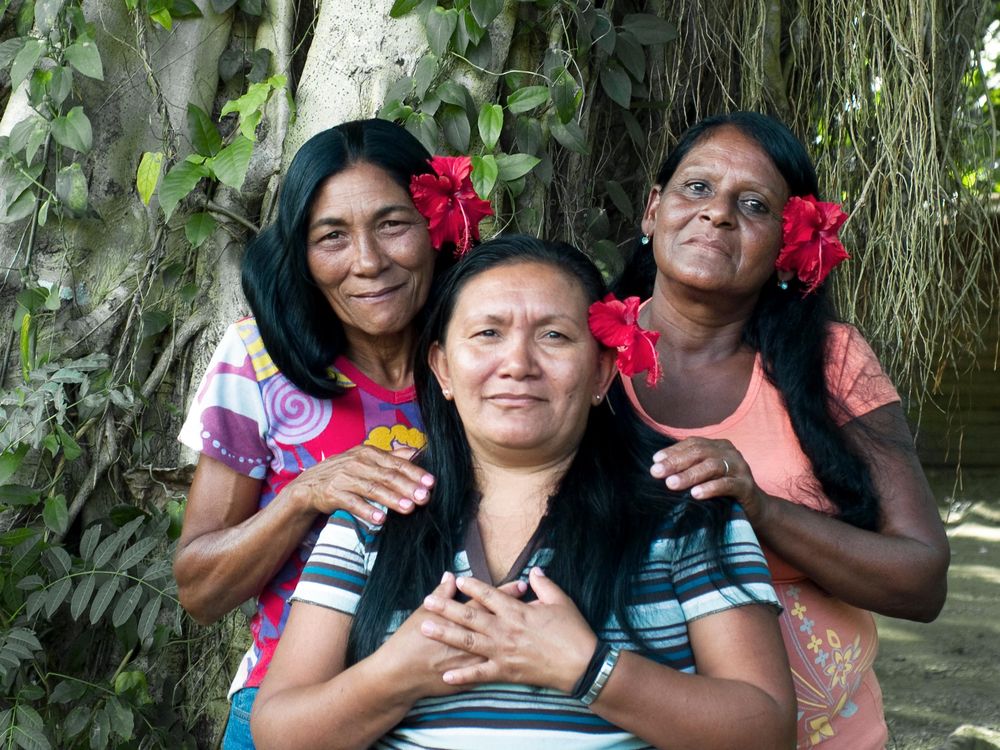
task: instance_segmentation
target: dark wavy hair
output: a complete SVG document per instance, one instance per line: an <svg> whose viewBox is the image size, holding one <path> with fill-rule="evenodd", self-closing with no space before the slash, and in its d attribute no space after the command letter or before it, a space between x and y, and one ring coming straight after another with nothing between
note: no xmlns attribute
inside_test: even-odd
<svg viewBox="0 0 1000 750"><path fill-rule="evenodd" d="M555 551L545 573L571 597L595 632L603 628L613 613L636 645L646 643L628 617L631 586L663 521L670 519L677 534L691 534L691 543L705 546L726 580L733 580L719 553L732 503L726 500L698 502L670 490L648 473L652 455L663 446L664 438L638 420L617 378L608 394L612 407L593 408L576 455L551 497L540 527L545 545ZM455 404L445 399L428 365L428 354L434 341L444 341L458 297L469 281L487 270L522 263L538 263L557 269L584 291L588 303L601 299L606 291L603 278L587 256L568 245L514 235L491 239L464 257L442 278L419 342L415 379L428 442L418 462L437 478L432 501L409 516L390 514L378 537L377 560L364 589L349 635L348 660L353 664L375 651L382 643L397 611L414 611L451 566L469 523L474 522L479 498L474 476L472 453Z"/></svg>
<svg viewBox="0 0 1000 750"><path fill-rule="evenodd" d="M365 163L379 167L407 191L413 175L432 172L429 162L430 156L417 139L400 126L384 120L369 119L343 123L316 134L298 150L285 175L280 195L277 220L249 242L242 263L242 286L268 352L281 372L300 389L316 397L327 398L341 394L342 389L328 373L329 365L345 350L346 340L342 324L313 280L307 266L307 225L318 190L327 179L356 164ZM437 265L449 264L450 254L438 253Z"/></svg>
<svg viewBox="0 0 1000 750"><path fill-rule="evenodd" d="M878 526L880 504L866 463L849 444L831 414L832 399L826 377L826 350L830 323L838 320L826 283L807 295L797 278L791 281L787 290L779 289L775 275L763 288L743 332L743 342L760 352L766 377L781 393L797 438L825 495L837 506L839 519L870 531ZM804 146L781 121L755 112L736 112L704 119L685 132L661 166L654 184L664 187L691 149L720 128L732 127L756 142L768 155L785 180L791 196L820 195L814 166ZM631 258L614 287L620 295L638 295L645 299L651 296L657 270L653 253L636 243Z"/></svg>

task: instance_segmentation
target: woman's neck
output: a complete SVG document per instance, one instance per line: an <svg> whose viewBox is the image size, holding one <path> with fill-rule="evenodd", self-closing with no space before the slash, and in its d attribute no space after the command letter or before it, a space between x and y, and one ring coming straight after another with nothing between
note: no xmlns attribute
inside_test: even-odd
<svg viewBox="0 0 1000 750"><path fill-rule="evenodd" d="M540 519L544 514L549 498L574 457L570 455L541 465L523 466L476 456L475 462L476 481L481 495L478 512L480 516L499 518L515 517Z"/></svg>
<svg viewBox="0 0 1000 750"><path fill-rule="evenodd" d="M374 336L358 335L349 335L345 356L360 370L374 382L390 390L400 390L413 386L413 360L416 338L412 330L408 329L398 334Z"/></svg>
<svg viewBox="0 0 1000 750"><path fill-rule="evenodd" d="M660 332L658 347L662 357L693 359L712 361L732 356L743 348L742 339L743 330L752 313L756 300L727 303L721 295L683 295L677 290L669 288L658 278L650 302L641 312L640 323L646 328Z"/></svg>

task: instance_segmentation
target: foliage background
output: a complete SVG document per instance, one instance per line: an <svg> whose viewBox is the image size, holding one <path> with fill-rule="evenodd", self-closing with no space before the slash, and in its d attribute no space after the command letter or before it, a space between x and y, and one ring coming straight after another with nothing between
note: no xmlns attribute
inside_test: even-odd
<svg viewBox="0 0 1000 750"><path fill-rule="evenodd" d="M788 122L811 148L826 198L843 201L852 215L844 233L854 259L837 273L842 312L868 334L914 406L933 405L938 382L978 338L1000 292L997 249L999 4L950 0L711 0L375 0L363 7L329 0L0 0L0 274L0 739L6 747L207 747L217 735L233 653L240 651L241 613L212 628L198 628L178 610L169 564L193 457L180 454L173 438L194 386L222 328L244 310L237 283L240 250L247 236L271 219L280 171L305 138L337 121L376 114L399 120L433 151L472 153L477 188L495 202L495 232L513 229L567 239L586 249L612 274L635 242L637 217L660 158L682 130L705 115L738 108L767 110Z"/></svg>

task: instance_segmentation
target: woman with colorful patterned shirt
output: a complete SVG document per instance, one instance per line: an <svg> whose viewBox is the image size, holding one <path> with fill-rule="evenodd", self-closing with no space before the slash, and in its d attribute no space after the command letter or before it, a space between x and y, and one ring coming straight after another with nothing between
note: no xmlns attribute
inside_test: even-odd
<svg viewBox="0 0 1000 750"><path fill-rule="evenodd" d="M383 525L371 525L337 512L323 530L295 591L289 621L253 711L252 732L260 748L502 748L543 749L687 747L788 748L794 740L793 692L775 618L775 597L760 548L740 509L727 501L697 502L668 490L648 472L648 458L662 439L634 416L614 375L615 351L600 345L588 328L588 308L604 296L604 280L588 258L570 246L514 236L493 238L468 255L444 277L432 304L418 351L415 378L428 441L418 461L436 476L434 501L405 519L391 512Z"/></svg>
<svg viewBox="0 0 1000 750"><path fill-rule="evenodd" d="M923 621L934 619L944 603L949 555L947 540L932 496L916 456L898 395L866 342L855 328L836 322L824 277L846 254L836 235L847 216L834 204L819 202L816 173L804 147L782 123L760 114L744 112L710 118L691 127L665 161L650 192L642 223L643 236L619 290L647 300L638 315L643 326L660 335L656 343L664 376L653 388L638 380L625 383L632 401L648 424L678 442L654 456L653 473L676 491L690 491L695 498L734 497L741 503L766 552L784 611L779 619L796 688L799 747L856 750L883 748L888 738L879 686L873 668L878 638L871 612Z"/></svg>
<svg viewBox="0 0 1000 750"><path fill-rule="evenodd" d="M448 255L435 253L426 219L411 198L411 181L427 173L437 180L425 149L406 130L384 120L345 123L315 135L296 154L282 186L277 221L248 244L243 264L243 288L254 315L231 327L216 351L179 438L201 454L189 496L174 566L182 606L200 622L212 622L251 598L258 608L251 622L253 642L233 682L224 748L250 748L249 711L288 615L288 600L326 516L340 508L377 523L389 508L405 514L427 501L434 477L406 460L424 443L414 396L412 368L417 332L414 320L426 301L436 266L451 262Z"/></svg>

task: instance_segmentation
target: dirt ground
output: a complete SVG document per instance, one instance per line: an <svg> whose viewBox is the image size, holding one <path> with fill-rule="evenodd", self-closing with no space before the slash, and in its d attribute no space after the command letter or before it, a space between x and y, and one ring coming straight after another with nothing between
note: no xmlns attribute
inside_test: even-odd
<svg viewBox="0 0 1000 750"><path fill-rule="evenodd" d="M954 487L954 475L928 472L947 525L952 551L948 598L941 615L930 625L878 617L881 647L875 667L882 686L890 735L890 750L986 750L1000 747L1000 490L1000 476L966 472L961 487ZM952 735L961 726L964 740ZM978 740L968 739L973 734L980 736Z"/></svg>

